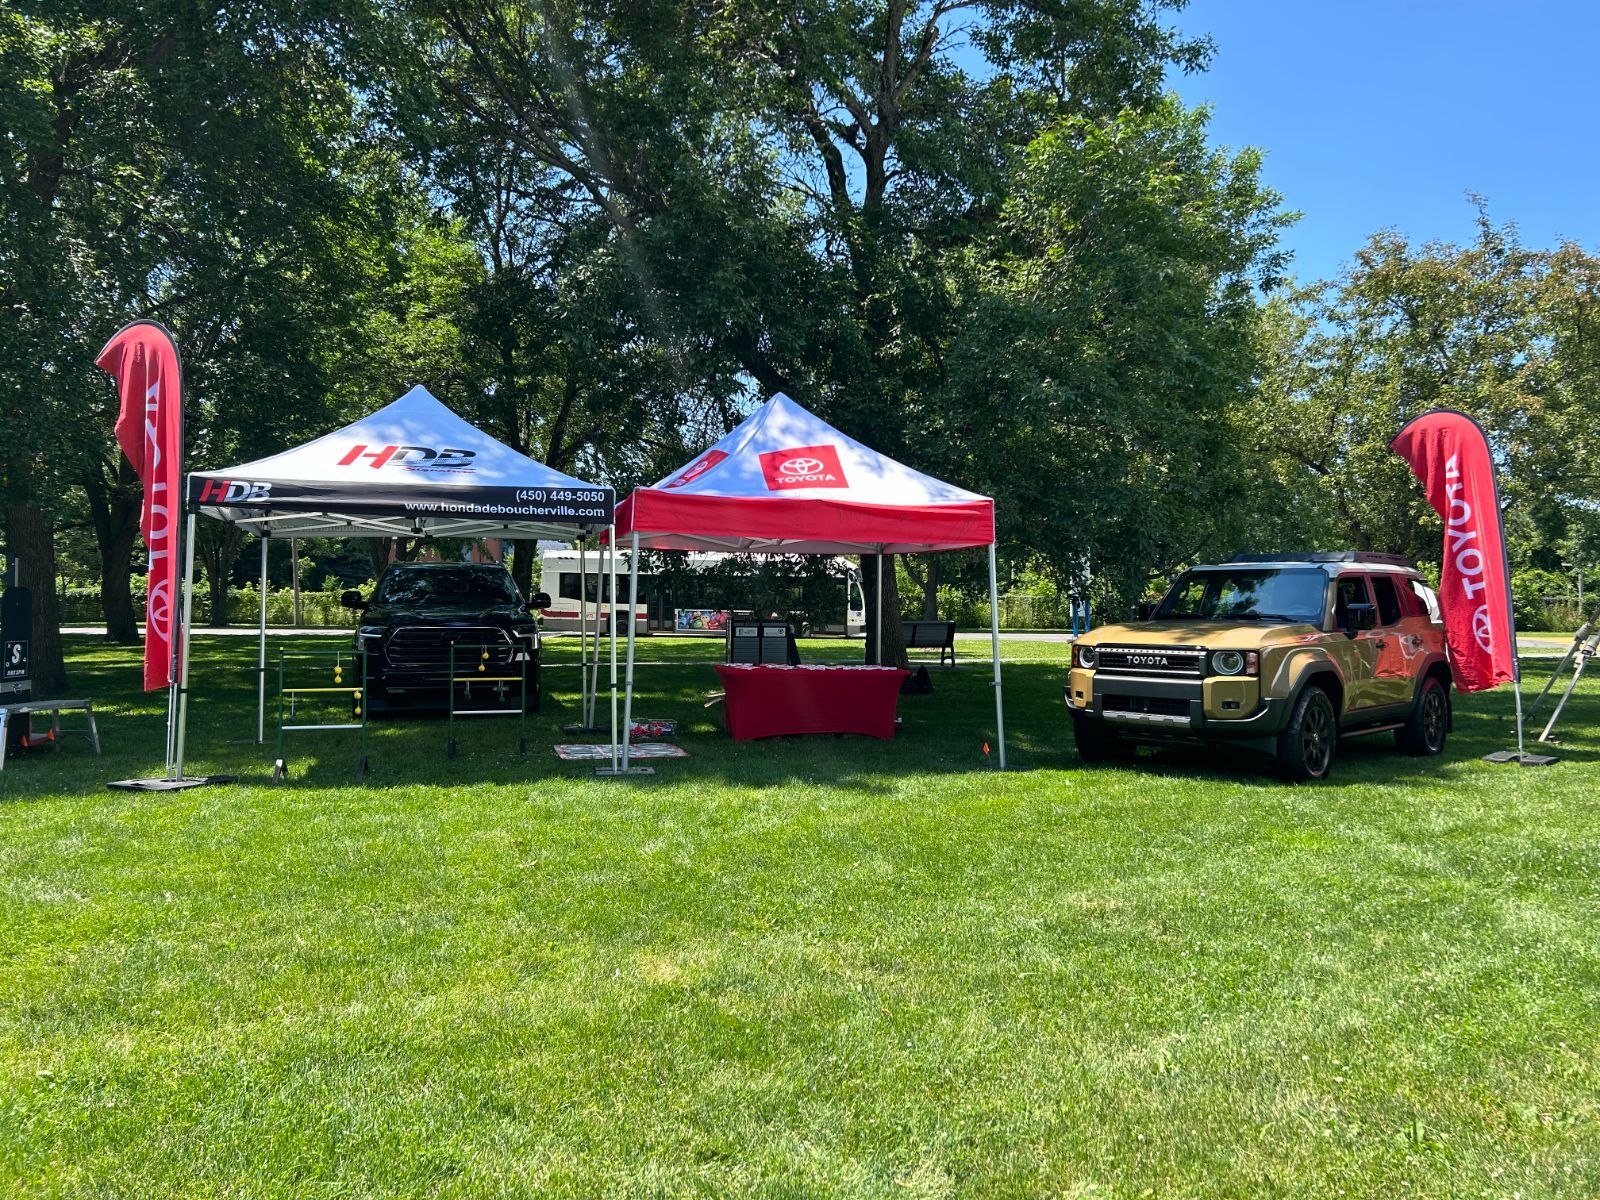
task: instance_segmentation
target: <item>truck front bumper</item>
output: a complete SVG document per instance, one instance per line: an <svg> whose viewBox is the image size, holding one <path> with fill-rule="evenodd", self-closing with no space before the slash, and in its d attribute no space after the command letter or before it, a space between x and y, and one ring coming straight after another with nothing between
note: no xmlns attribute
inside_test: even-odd
<svg viewBox="0 0 1600 1200"><path fill-rule="evenodd" d="M1075 667L1064 690L1064 700L1074 720L1103 720L1124 736L1137 740L1203 743L1261 743L1260 748L1269 751L1288 718L1288 703L1260 696L1257 681L1240 677L1200 679L1179 679L1126 675L1105 675Z"/></svg>

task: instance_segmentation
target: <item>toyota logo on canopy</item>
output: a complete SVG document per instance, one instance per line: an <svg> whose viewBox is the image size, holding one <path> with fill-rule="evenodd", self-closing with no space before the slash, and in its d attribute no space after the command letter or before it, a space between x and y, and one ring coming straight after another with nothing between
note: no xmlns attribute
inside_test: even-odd
<svg viewBox="0 0 1600 1200"><path fill-rule="evenodd" d="M809 488L845 488L849 486L841 466L837 447L833 445L818 445L782 449L761 454L760 461L766 486L770 491Z"/></svg>

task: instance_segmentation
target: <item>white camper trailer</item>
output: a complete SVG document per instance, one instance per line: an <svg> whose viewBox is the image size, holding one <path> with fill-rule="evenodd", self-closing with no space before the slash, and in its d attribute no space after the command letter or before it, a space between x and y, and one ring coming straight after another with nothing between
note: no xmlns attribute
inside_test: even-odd
<svg viewBox="0 0 1600 1200"><path fill-rule="evenodd" d="M539 587L551 597L551 605L542 611L544 628L549 631L578 631L581 621L586 629L607 628L612 608L609 577L602 574L603 554L592 548L585 552L565 548L544 550ZM656 574L643 565L638 573L638 600L628 595L630 558L626 551L617 552L617 612L632 614L638 634L694 628L720 633L720 625L707 629L703 619L696 626L694 614L720 613L726 609L725 599L714 595L666 594ZM832 559L840 581L838 615L814 632L864 636L867 609L858 566L846 557ZM690 553L685 556L692 567L712 566L731 556L714 553Z"/></svg>

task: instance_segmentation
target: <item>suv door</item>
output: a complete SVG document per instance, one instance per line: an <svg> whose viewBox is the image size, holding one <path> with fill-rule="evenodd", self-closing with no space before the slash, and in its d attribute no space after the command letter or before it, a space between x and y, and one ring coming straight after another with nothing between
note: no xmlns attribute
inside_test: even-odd
<svg viewBox="0 0 1600 1200"><path fill-rule="evenodd" d="M1335 580L1334 631L1336 636L1329 640L1328 649L1344 676L1345 712L1354 712L1387 703L1379 697L1375 679L1381 632L1377 630L1364 631L1352 630L1350 623L1350 605L1371 605L1371 592L1365 575L1345 574Z"/></svg>
<svg viewBox="0 0 1600 1200"><path fill-rule="evenodd" d="M1370 633L1377 650L1372 691L1374 704L1407 705L1413 698L1416 674L1415 667L1421 645L1417 630L1408 626L1408 619L1399 588L1405 581L1395 576L1375 573L1369 579L1377 611L1377 627Z"/></svg>

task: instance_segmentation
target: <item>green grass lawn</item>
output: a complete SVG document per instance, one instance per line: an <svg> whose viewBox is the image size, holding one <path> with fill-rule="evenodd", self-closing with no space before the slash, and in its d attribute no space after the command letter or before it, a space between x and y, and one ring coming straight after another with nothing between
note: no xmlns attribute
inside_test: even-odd
<svg viewBox="0 0 1600 1200"><path fill-rule="evenodd" d="M516 756L514 724L476 723L448 763L441 721L386 727L373 735L369 781L353 783L354 740L334 734L290 743L296 773L281 787L267 782L271 751L229 743L254 732L253 646L246 639L200 639L190 768L240 774L237 785L165 795L110 793L105 780L160 769L163 698L136 693L136 653L72 642L72 689L100 699L105 757L78 746L16 761L0 776L0 1193L80 1196L1290 1196L1579 1197L1600 1191L1600 684L1574 702L1561 765L1538 771L1479 762L1511 738L1509 694L1464 698L1443 760L1402 759L1377 738L1348 744L1327 786L1289 788L1239 763L1168 753L1126 769L1081 769L1060 701L1065 645L1007 643L1006 700L1014 774L985 770L980 745L994 735L983 643L960 643L964 666L900 705L906 724L894 743L822 738L732 745L702 701L719 643L644 642L638 714L679 719L690 760L660 764L655 778L606 782L549 754L557 725L574 717L577 676L571 643L554 643L531 756ZM859 649L809 644L812 659Z"/></svg>

